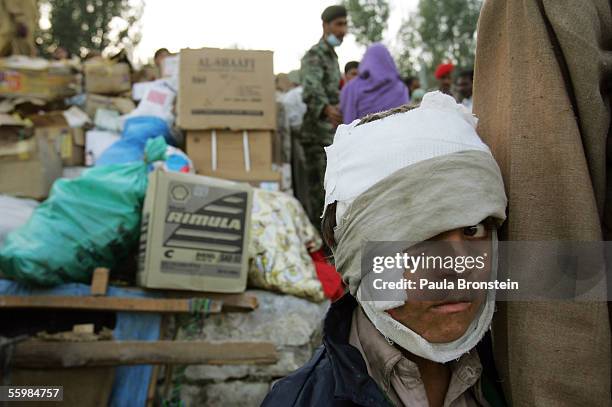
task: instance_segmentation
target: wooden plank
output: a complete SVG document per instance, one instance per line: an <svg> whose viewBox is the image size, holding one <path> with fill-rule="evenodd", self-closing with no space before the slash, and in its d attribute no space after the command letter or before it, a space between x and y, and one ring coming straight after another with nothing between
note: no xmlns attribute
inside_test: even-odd
<svg viewBox="0 0 612 407"><path fill-rule="evenodd" d="M120 311L143 312L170 313L188 313L192 312L197 304L191 299L141 298L109 297L77 296L0 296L0 308L43 308L66 309L78 309L100 311ZM217 313L221 312L222 304L218 301L212 301L209 308L209 313Z"/></svg>
<svg viewBox="0 0 612 407"><path fill-rule="evenodd" d="M203 293L203 296L212 300L221 301L223 305L223 311L230 312L252 311L258 308L259 304L257 297L251 294L242 293L234 294L210 293Z"/></svg>
<svg viewBox="0 0 612 407"><path fill-rule="evenodd" d="M272 364L278 361L278 355L274 343L268 342L224 342L186 341L108 341L86 342L50 342L33 340L20 343L15 347L12 360L12 366L27 368L73 367L82 366L108 366L150 364L156 365L163 364L208 364L215 365L238 364Z"/></svg>
<svg viewBox="0 0 612 407"><path fill-rule="evenodd" d="M93 324L76 324L78 325L74 325L72 331L73 333L77 333L94 334L95 329L95 325Z"/></svg>
<svg viewBox="0 0 612 407"><path fill-rule="evenodd" d="M257 297L255 295L246 293L223 293L201 292L183 291L179 290L175 291L165 290L163 292L166 297L171 298L208 298L212 300L223 302L223 311L228 312L247 312L252 311L258 308L259 304ZM161 290L154 290L159 292Z"/></svg>
<svg viewBox="0 0 612 407"><path fill-rule="evenodd" d="M155 399L157 388L157 384L159 373L161 366L159 365L152 366L152 370L148 388L147 393L146 407L155 407Z"/></svg>
<svg viewBox="0 0 612 407"><path fill-rule="evenodd" d="M166 298L181 298L185 299L194 298L206 298L218 301L223 302L223 311L230 312L248 312L257 309L259 304L257 297L255 295L243 292L244 293L220 293L179 290L145 289L138 287L124 287L125 290L129 290L135 292L152 292L159 293Z"/></svg>
<svg viewBox="0 0 612 407"><path fill-rule="evenodd" d="M90 294L93 296L101 296L106 295L108 284L110 271L106 268L96 268L93 273L92 278L91 289Z"/></svg>

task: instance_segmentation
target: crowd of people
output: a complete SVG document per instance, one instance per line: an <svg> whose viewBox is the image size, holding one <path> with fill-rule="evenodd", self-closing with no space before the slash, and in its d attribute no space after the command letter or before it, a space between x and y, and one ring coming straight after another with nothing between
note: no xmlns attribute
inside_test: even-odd
<svg viewBox="0 0 612 407"><path fill-rule="evenodd" d="M348 29L346 9L342 6L330 6L322 14L322 36L318 43L308 50L302 59L300 69L289 74L295 76L291 82L293 87L282 98L284 103L293 106L304 105L303 120L298 128L294 128L294 137L300 151L295 156L304 158L304 162L293 165L305 167L297 171L306 177L300 188L300 180L296 180L296 193L314 224L319 224L323 201L325 162L324 147L331 144L335 132L340 124L349 124L368 115L384 111L404 105L418 106L426 92L421 86L421 80L414 76L402 77L390 52L383 43L375 43L367 48L361 61L348 61L341 73L335 48L341 46ZM458 71L453 63L442 63L435 69L436 86L432 89L450 95L470 111L472 106L473 69L468 68ZM292 113L299 112L298 107L286 109Z"/></svg>

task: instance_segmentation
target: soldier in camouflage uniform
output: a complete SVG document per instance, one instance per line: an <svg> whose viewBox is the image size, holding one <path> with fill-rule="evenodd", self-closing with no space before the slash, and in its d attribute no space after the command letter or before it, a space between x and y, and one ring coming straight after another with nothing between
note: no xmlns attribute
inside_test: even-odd
<svg viewBox="0 0 612 407"><path fill-rule="evenodd" d="M331 6L326 8L321 17L323 22L323 35L320 41L309 50L301 60L301 83L303 87L303 100L307 107L300 133L300 139L304 152L306 163L306 175L309 188L309 195L306 202L302 202L309 217L315 225L319 226L324 200L324 188L323 184L326 165L324 147L331 144L336 127L342 122L342 115L339 109L339 87L341 76L336 53L333 48L340 45L347 30L347 17L346 9L342 6Z"/></svg>

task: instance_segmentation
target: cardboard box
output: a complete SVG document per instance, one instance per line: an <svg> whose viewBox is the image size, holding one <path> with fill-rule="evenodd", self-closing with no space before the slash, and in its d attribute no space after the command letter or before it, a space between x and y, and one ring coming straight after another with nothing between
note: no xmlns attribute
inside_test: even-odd
<svg viewBox="0 0 612 407"><path fill-rule="evenodd" d="M52 113L30 116L29 118L34 125L34 134L46 137L61 158L62 162L65 166L80 166L84 165L85 159L85 137L83 129L79 128L71 128L67 122L62 112L52 112Z"/></svg>
<svg viewBox="0 0 612 407"><path fill-rule="evenodd" d="M239 181L280 181L280 173L272 170L273 156L273 132L267 131L253 131L204 130L200 131L188 131L186 135L186 151L193 163L198 174Z"/></svg>
<svg viewBox="0 0 612 407"><path fill-rule="evenodd" d="M30 127L28 127L28 123L22 119L20 115L14 114L0 113L0 138L7 138L11 137L16 138L25 138L31 136L32 132Z"/></svg>
<svg viewBox="0 0 612 407"><path fill-rule="evenodd" d="M61 158L49 142L47 138L39 134L24 140L9 138L0 138L0 194L6 194L37 199L42 199L46 198L54 181L62 176L62 165Z"/></svg>
<svg viewBox="0 0 612 407"><path fill-rule="evenodd" d="M52 62L41 59L21 56L15 56L10 58L0 59L0 97L18 97L39 98L49 101L73 95L76 93L77 83L76 76L69 65L58 61Z"/></svg>
<svg viewBox="0 0 612 407"><path fill-rule="evenodd" d="M252 129L274 130L276 126L276 113L275 90L272 55L272 51L254 51L205 48L196 50L187 49L181 50L179 64L178 124L181 128L191 130L228 128L233 130Z"/></svg>
<svg viewBox="0 0 612 407"><path fill-rule="evenodd" d="M250 186L197 175L165 172L158 169L149 174L149 184L143 210L139 264L137 280L142 287L231 293L245 291L248 269L248 246L252 192Z"/></svg>
<svg viewBox="0 0 612 407"><path fill-rule="evenodd" d="M121 97L111 97L103 95L91 94L86 95L85 111L90 117L94 118L98 109L104 109L117 111L121 114L127 114L134 110L136 107L135 103L130 99Z"/></svg>
<svg viewBox="0 0 612 407"><path fill-rule="evenodd" d="M163 59L161 66L161 77L177 77L179 73L179 65L180 55L170 55Z"/></svg>
<svg viewBox="0 0 612 407"><path fill-rule="evenodd" d="M126 63L112 63L102 60L97 59L84 64L85 82L85 89L87 93L108 94L119 94L131 90L131 79L129 67Z"/></svg>

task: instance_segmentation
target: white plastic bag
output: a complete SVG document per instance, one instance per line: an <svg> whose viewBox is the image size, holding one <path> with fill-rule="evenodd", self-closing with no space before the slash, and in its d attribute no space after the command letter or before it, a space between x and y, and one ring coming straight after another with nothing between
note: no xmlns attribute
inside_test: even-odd
<svg viewBox="0 0 612 407"><path fill-rule="evenodd" d="M175 118L173 112L174 101L177 93L164 81L156 81L144 86L142 90L142 97L136 109L127 115L122 117L124 121L132 117L145 116L152 116L160 118L168 123L171 128Z"/></svg>
<svg viewBox="0 0 612 407"><path fill-rule="evenodd" d="M28 199L22 199L0 194L0 212L3 216L0 216L0 247L2 246L5 238L11 231L20 227L26 223L34 210L39 204L37 201Z"/></svg>
<svg viewBox="0 0 612 407"><path fill-rule="evenodd" d="M85 154L86 152L85 162L86 166L93 166L98 158L113 144L121 139L121 137L118 133L100 130L91 130L86 132L86 139Z"/></svg>

